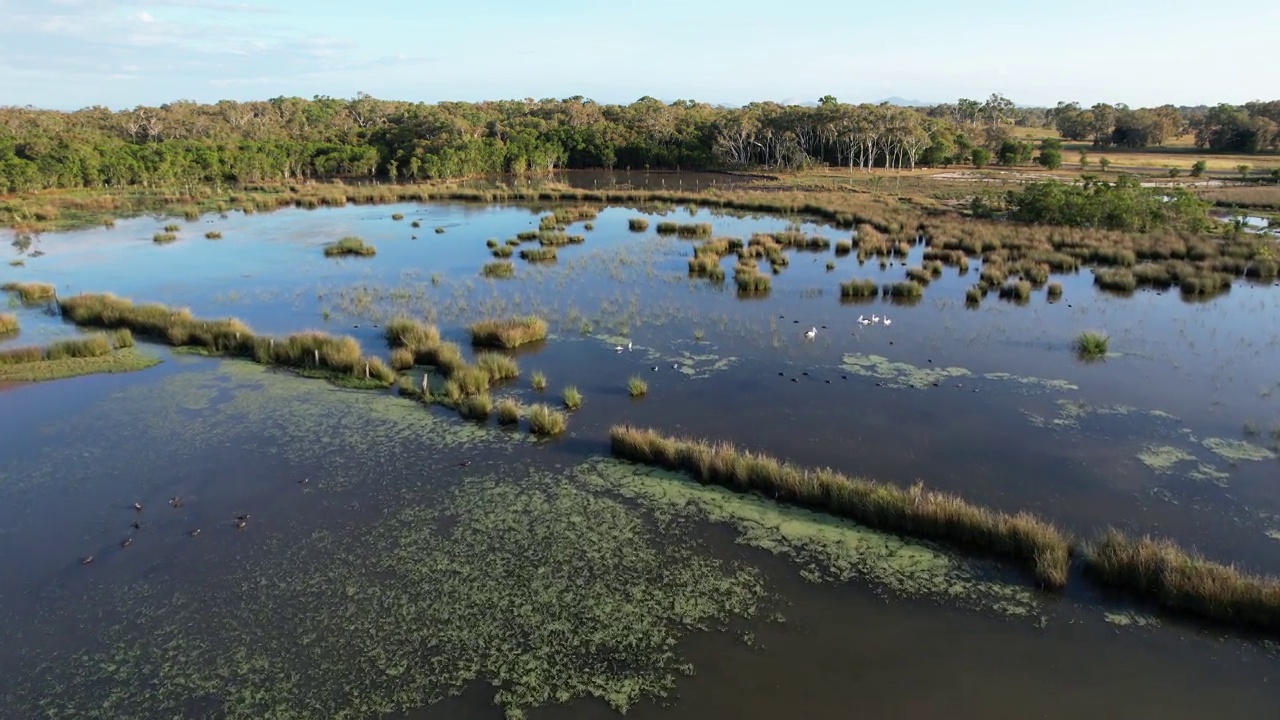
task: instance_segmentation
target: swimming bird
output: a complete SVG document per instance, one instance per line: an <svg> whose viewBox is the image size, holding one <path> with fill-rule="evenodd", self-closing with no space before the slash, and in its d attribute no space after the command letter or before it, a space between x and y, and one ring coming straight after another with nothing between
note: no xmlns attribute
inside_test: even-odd
<svg viewBox="0 0 1280 720"><path fill-rule="evenodd" d="M246 521L242 519L236 521L235 526L237 530L243 530L246 526Z"/></svg>
<svg viewBox="0 0 1280 720"><path fill-rule="evenodd" d="M310 478L304 478L297 480L297 484L304 484L308 482Z"/></svg>
<svg viewBox="0 0 1280 720"><path fill-rule="evenodd" d="M614 348L616 352L621 352L624 348L620 345L618 345Z"/></svg>
<svg viewBox="0 0 1280 720"><path fill-rule="evenodd" d="M120 545L122 549L130 546L133 541L132 537L128 537L122 541Z"/></svg>
<svg viewBox="0 0 1280 720"><path fill-rule="evenodd" d="M136 502L132 505L136 512L141 512L143 508L143 506L138 502Z"/></svg>
<svg viewBox="0 0 1280 720"><path fill-rule="evenodd" d="M82 558L80 562L81 565L88 565L94 561L94 556L90 555Z"/></svg>
<svg viewBox="0 0 1280 720"><path fill-rule="evenodd" d="M190 536L194 538L200 534L201 530L197 528L189 532Z"/></svg>
<svg viewBox="0 0 1280 720"><path fill-rule="evenodd" d="M887 326L891 325L891 321L887 316L883 318L883 326Z"/></svg>
<svg viewBox="0 0 1280 720"><path fill-rule="evenodd" d="M865 324L866 320L865 316L861 313L856 321L861 324Z"/></svg>
<svg viewBox="0 0 1280 720"><path fill-rule="evenodd" d="M810 330L805 332L804 335L806 339L813 339L816 335L816 327L811 327Z"/></svg>
<svg viewBox="0 0 1280 720"><path fill-rule="evenodd" d="M872 323L879 323L881 319L878 315L873 314L873 315L871 319Z"/></svg>
<svg viewBox="0 0 1280 720"><path fill-rule="evenodd" d="M628 351L632 351L633 346L631 341L628 341L627 348Z"/></svg>
<svg viewBox="0 0 1280 720"><path fill-rule="evenodd" d="M174 496L169 502L170 505L175 508L179 508L183 506L183 502L180 496Z"/></svg>
<svg viewBox="0 0 1280 720"><path fill-rule="evenodd" d="M136 520L131 523L131 527L135 529L140 529L141 527L140 522Z"/></svg>
<svg viewBox="0 0 1280 720"><path fill-rule="evenodd" d="M250 518L250 514L237 515L236 520L242 523L246 521Z"/></svg>

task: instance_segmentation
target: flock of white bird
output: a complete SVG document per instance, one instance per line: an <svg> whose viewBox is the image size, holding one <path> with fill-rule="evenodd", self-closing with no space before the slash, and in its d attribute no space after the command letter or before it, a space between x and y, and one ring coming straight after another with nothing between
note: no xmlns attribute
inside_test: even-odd
<svg viewBox="0 0 1280 720"><path fill-rule="evenodd" d="M860 325L882 324L889 327L892 323L891 319L886 316L882 318L881 316L873 314L870 318L860 314L857 321ZM805 338L811 340L816 337L817 331L817 327L812 327L803 333Z"/></svg>

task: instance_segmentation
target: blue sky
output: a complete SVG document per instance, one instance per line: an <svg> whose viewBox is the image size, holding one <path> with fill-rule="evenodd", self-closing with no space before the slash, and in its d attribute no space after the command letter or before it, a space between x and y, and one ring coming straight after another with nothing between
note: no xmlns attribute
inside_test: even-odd
<svg viewBox="0 0 1280 720"><path fill-rule="evenodd" d="M0 104L73 109L95 104L118 108L177 100L264 99L281 95L353 97L358 90L384 98L431 101L585 96L604 102L630 102L642 96L738 104L754 100L809 101L830 93L847 102L874 102L892 96L936 102L1001 93L1021 104L1053 104L1060 100L1127 102L1130 106L1235 102L1280 97L1280 62L1232 58L1237 46L1246 59L1280 33L1280 2L1271 0L1076 0L1068 2L997 0L863 0L489 0L485 1L371 0L364 3L292 0L0 0Z"/></svg>

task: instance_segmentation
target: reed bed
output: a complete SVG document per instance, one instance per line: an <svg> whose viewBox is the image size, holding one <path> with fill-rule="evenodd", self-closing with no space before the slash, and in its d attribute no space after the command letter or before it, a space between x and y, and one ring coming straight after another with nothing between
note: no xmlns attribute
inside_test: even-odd
<svg viewBox="0 0 1280 720"><path fill-rule="evenodd" d="M548 325L545 320L534 316L524 316L499 319L488 319L473 324L468 328L473 345L509 349L546 339L548 332Z"/></svg>
<svg viewBox="0 0 1280 720"><path fill-rule="evenodd" d="M9 313L0 313L0 335L12 334L20 331L20 325L16 315Z"/></svg>
<svg viewBox="0 0 1280 720"><path fill-rule="evenodd" d="M518 401L511 398L503 398L496 403L495 409L497 416L498 423L502 425L515 425L519 423L522 412L522 408Z"/></svg>
<svg viewBox="0 0 1280 720"><path fill-rule="evenodd" d="M324 257L343 257L347 256L368 257L376 255L376 248L359 237L349 236L324 246Z"/></svg>
<svg viewBox="0 0 1280 720"><path fill-rule="evenodd" d="M504 245L493 248L491 251L492 257L503 259L512 257L514 253L514 249L508 245Z"/></svg>
<svg viewBox="0 0 1280 720"><path fill-rule="evenodd" d="M1066 584L1072 543L1069 535L1054 525L1027 513L1009 514L974 505L954 495L927 490L919 483L908 489L844 475L828 469L808 470L726 444L667 437L655 431L615 425L610 431L612 454L627 460L690 473L701 482L722 485L741 492L758 491L781 501L820 509L878 529L952 543L964 549L1009 558L1028 568L1040 584L1053 589Z"/></svg>
<svg viewBox="0 0 1280 720"><path fill-rule="evenodd" d="M558 256L556 248L552 246L543 246L543 247L523 249L519 253L519 257L524 260L532 263L553 262L557 260Z"/></svg>
<svg viewBox="0 0 1280 720"><path fill-rule="evenodd" d="M508 279L514 277L515 273L514 264L508 261L487 262L481 269L480 276L493 279ZM510 255L510 248L503 248L507 250Z"/></svg>
<svg viewBox="0 0 1280 720"><path fill-rule="evenodd" d="M56 298L56 288L52 284L40 283L8 282L0 286L0 290L17 296L20 301L25 304L33 304L47 301Z"/></svg>
<svg viewBox="0 0 1280 720"><path fill-rule="evenodd" d="M530 432L543 436L552 436L560 434L566 430L568 423L568 417L565 413L546 404L539 403L530 407L526 414L529 422Z"/></svg>
<svg viewBox="0 0 1280 720"><path fill-rule="evenodd" d="M1248 574L1235 566L1211 561L1196 553L1182 549L1170 540L1153 538L1149 536L1131 537L1115 529L1109 529L1100 539L1087 545L1084 551L1085 571L1099 582L1150 599L1166 610L1230 624L1270 631L1280 630L1280 578Z"/></svg>
<svg viewBox="0 0 1280 720"><path fill-rule="evenodd" d="M875 280L871 279L855 279L840 284L840 291L841 297L848 298L875 298L881 290Z"/></svg>
<svg viewBox="0 0 1280 720"><path fill-rule="evenodd" d="M72 359L104 357L116 350L133 346L132 337L125 332L124 336L117 333L94 333L84 337L55 342L46 347L20 347L0 352L0 365L14 365Z"/></svg>
<svg viewBox="0 0 1280 720"><path fill-rule="evenodd" d="M465 418L478 421L486 421L493 410L493 402L487 391L462 398L457 407L459 414Z"/></svg>

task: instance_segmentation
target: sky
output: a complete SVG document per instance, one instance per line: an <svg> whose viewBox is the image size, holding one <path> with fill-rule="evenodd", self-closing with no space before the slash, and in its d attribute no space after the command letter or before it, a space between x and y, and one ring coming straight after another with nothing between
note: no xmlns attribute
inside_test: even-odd
<svg viewBox="0 0 1280 720"><path fill-rule="evenodd" d="M647 95L666 101L689 99L736 106L753 101L810 102L829 93L844 102L875 102L892 97L935 103L1000 93L1020 104L1053 106L1059 101L1126 103L1131 106L1233 103L1280 97L1280 62L1255 54L1280 32L1280 1L1264 0L1078 0L1052 3L1017 0L500 0L368 0L362 3L321 0L0 0L0 104L71 110L96 105L119 109L185 99L206 102L323 95L348 98L361 91L380 98L428 102L584 96L600 102L628 103Z"/></svg>

